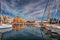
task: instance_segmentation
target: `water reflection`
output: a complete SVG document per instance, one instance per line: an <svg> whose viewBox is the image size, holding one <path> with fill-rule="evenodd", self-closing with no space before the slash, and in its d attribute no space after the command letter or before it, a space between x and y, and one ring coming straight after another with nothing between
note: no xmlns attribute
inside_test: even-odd
<svg viewBox="0 0 60 40"><path fill-rule="evenodd" d="M25 28L26 25L22 24L15 24L11 27L13 27L13 30L19 30L23 28Z"/></svg>
<svg viewBox="0 0 60 40"><path fill-rule="evenodd" d="M22 25L22 24L18 26L16 24L16 27L14 28L15 29L8 32L3 33L3 40L30 40L28 39L37 40L47 40L58 39L56 40L60 39L59 37L60 35L56 33L52 32L50 31L52 30L47 30L47 29L43 27L44 28L38 27L34 27L34 25ZM54 37L54 38L53 39L53 37ZM56 38L55 39L55 37L56 37Z"/></svg>
<svg viewBox="0 0 60 40"><path fill-rule="evenodd" d="M34 26L36 25L34 24L26 23L28 24L13 24L12 26L14 31L15 29L15 31L18 30L25 28L26 26L29 27L38 27L39 25Z"/></svg>
<svg viewBox="0 0 60 40"><path fill-rule="evenodd" d="M19 28L19 30L16 31L12 30L8 32L3 33L3 40L22 40L23 39L24 40L32 39L33 40L35 39L37 40L38 39L42 40L42 36L44 33L42 33L42 35L41 34L42 31L40 30L40 27L37 27L37 28L33 27L33 25L32 26L30 25L28 26L28 25L20 25L20 26L16 27L16 29ZM20 27L20 28L19 27ZM21 29L22 28L22 29Z"/></svg>

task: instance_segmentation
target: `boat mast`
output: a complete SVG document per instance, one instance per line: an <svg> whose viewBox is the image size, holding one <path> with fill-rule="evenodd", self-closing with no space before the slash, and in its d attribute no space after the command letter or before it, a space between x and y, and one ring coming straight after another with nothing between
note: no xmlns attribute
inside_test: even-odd
<svg viewBox="0 0 60 40"><path fill-rule="evenodd" d="M49 23L50 19L50 15L49 17L50 13L50 0L48 0L47 5L46 3L46 7L44 13L45 13L46 11L47 19L45 23L42 19L41 21L41 24L39 25L43 26L47 23ZM43 15L44 17L44 14ZM43 20L43 17L42 18Z"/></svg>
<svg viewBox="0 0 60 40"><path fill-rule="evenodd" d="M1 7L0 5L0 25L2 25L2 16ZM1 1L0 4L1 5Z"/></svg>
<svg viewBox="0 0 60 40"><path fill-rule="evenodd" d="M47 11L47 21L49 24L50 20L50 0L48 0L48 4Z"/></svg>
<svg viewBox="0 0 60 40"><path fill-rule="evenodd" d="M59 8L60 0L57 0L56 8L57 12L56 13L58 12ZM59 23L59 18L60 18L59 16L57 22L58 20L58 25Z"/></svg>

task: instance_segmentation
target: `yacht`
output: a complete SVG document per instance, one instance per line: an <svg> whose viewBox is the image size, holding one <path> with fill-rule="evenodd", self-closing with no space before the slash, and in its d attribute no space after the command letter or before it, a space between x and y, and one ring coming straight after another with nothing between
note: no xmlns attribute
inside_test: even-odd
<svg viewBox="0 0 60 40"><path fill-rule="evenodd" d="M3 24L1 25L0 26L0 32L3 32L1 33L6 32L12 30L12 25L10 24Z"/></svg>

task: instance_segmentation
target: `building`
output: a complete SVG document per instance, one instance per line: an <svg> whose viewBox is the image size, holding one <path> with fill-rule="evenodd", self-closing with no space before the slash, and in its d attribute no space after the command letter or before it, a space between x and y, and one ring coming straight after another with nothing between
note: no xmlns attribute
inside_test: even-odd
<svg viewBox="0 0 60 40"><path fill-rule="evenodd" d="M24 28L24 24L25 20L24 19L19 17L20 16L15 16L13 19L13 25L12 26L14 30L18 30L22 28Z"/></svg>
<svg viewBox="0 0 60 40"><path fill-rule="evenodd" d="M0 15L0 25L4 24L3 23L3 17L4 16Z"/></svg>
<svg viewBox="0 0 60 40"><path fill-rule="evenodd" d="M12 21L12 19L11 18L7 16L3 16L3 23L6 24L13 22Z"/></svg>

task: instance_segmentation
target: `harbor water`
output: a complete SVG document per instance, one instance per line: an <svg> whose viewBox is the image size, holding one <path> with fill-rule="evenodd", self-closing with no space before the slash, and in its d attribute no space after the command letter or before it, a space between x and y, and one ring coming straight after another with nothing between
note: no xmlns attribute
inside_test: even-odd
<svg viewBox="0 0 60 40"><path fill-rule="evenodd" d="M40 25L39 27L30 26L26 26L26 27L15 31L15 30L12 29L12 30L10 30L11 28L9 29L5 29L2 31L6 31L1 33L1 40L59 40L59 38L51 38L48 33L48 36L47 33L46 34L43 30L42 32ZM5 30L9 30L11 31L8 31ZM3 29L0 29L1 30ZM55 35L55 34L54 33L54 35ZM57 36L56 35L56 37L57 37Z"/></svg>
<svg viewBox="0 0 60 40"><path fill-rule="evenodd" d="M2 40L30 40L28 39L34 40L41 39L39 40L44 40L45 38L44 39L44 34L40 29L40 27L34 28L36 27L27 26L29 27L22 28L24 29L16 30L18 31L13 30L6 32L4 32L2 36Z"/></svg>

